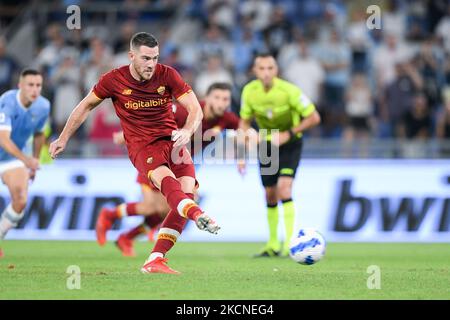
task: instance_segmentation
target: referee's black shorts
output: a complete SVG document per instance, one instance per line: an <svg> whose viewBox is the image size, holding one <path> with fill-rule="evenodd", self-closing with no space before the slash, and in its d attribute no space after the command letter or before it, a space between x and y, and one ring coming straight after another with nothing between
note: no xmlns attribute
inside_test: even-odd
<svg viewBox="0 0 450 320"><path fill-rule="evenodd" d="M262 183L264 187L276 186L279 176L288 176L294 178L301 158L303 142L301 138L299 139L294 139L281 146L278 148L270 145L270 142L263 142L266 144L263 149L260 146L259 155L259 166Z"/></svg>

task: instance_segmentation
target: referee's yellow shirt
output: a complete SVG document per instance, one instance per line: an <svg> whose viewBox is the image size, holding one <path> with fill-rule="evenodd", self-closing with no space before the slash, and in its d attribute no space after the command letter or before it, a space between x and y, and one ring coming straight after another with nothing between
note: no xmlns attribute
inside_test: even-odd
<svg viewBox="0 0 450 320"><path fill-rule="evenodd" d="M263 84L260 80L254 80L245 85L242 92L241 101L240 117L245 120L255 119L259 129L277 129L281 131L286 131L298 125L301 121L301 119L307 117L313 113L316 108L309 98L296 86L291 83L279 78L274 78L273 85L269 91L265 91ZM302 137L300 132L297 137ZM270 139L270 133L267 138Z"/></svg>

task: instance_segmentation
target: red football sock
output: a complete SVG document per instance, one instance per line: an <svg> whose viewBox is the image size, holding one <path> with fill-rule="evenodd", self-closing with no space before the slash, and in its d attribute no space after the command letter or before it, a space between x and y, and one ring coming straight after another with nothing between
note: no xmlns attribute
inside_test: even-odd
<svg viewBox="0 0 450 320"><path fill-rule="evenodd" d="M157 239L156 243L152 251L152 253L156 252L165 255L173 246L181 234L184 227L187 221L187 219L180 216L177 211L171 210L163 222L160 229Z"/></svg>
<svg viewBox="0 0 450 320"><path fill-rule="evenodd" d="M138 215L137 210L137 203L123 203L111 210L107 210L106 214L108 218L113 219L119 219L128 216L134 216Z"/></svg>
<svg viewBox="0 0 450 320"><path fill-rule="evenodd" d="M187 210L187 216L190 217L191 220L196 220L197 216L203 213L201 210L201 208L197 205L193 207L192 207ZM186 193L187 196L192 200L194 200L194 194L192 193Z"/></svg>
<svg viewBox="0 0 450 320"><path fill-rule="evenodd" d="M201 210L194 202L185 200L193 200L181 190L181 184L174 178L169 176L164 178L161 182L161 193L165 196L168 203L171 209L188 218L195 221L198 215L202 214ZM183 201L187 203L178 211L178 205ZM182 210L182 212L179 211Z"/></svg>
<svg viewBox="0 0 450 320"><path fill-rule="evenodd" d="M146 233L146 230L144 224L140 224L129 231L125 233L125 237L126 237L131 240L132 240L138 236Z"/></svg>

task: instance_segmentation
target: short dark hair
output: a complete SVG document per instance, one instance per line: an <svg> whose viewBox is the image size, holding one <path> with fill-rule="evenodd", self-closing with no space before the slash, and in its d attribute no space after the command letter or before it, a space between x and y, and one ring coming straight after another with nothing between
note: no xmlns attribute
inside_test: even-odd
<svg viewBox="0 0 450 320"><path fill-rule="evenodd" d="M21 70L20 77L22 78L28 75L41 75L42 77L42 73L39 71L35 69L28 68Z"/></svg>
<svg viewBox="0 0 450 320"><path fill-rule="evenodd" d="M227 90L231 92L232 91L232 87L229 83L221 82L216 82L212 84L208 87L206 94L209 95L212 91L217 89L222 90Z"/></svg>
<svg viewBox="0 0 450 320"><path fill-rule="evenodd" d="M254 60L256 60L256 58L266 58L271 57L275 59L274 53L273 55L271 52L260 52L255 55Z"/></svg>
<svg viewBox="0 0 450 320"><path fill-rule="evenodd" d="M133 49L133 48L137 49L141 46L143 45L152 48L158 46L158 42L156 38L151 34L144 32L140 32L133 35L130 41L130 48Z"/></svg>

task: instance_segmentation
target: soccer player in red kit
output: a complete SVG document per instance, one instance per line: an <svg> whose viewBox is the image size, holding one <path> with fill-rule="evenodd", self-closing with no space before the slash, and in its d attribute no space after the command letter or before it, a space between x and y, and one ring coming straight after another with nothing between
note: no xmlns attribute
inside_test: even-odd
<svg viewBox="0 0 450 320"><path fill-rule="evenodd" d="M171 210L163 222L153 250L141 269L142 273L180 273L167 266L166 254L174 245L188 219L195 221L198 228L216 234L220 228L215 221L202 212L201 208L193 201L193 193L196 183L194 165L185 145L190 142L191 136L199 126L203 117L200 105L190 86L184 82L178 72L171 67L158 63L159 49L157 40L149 33L141 32L134 35L130 42L129 58L131 63L104 74L86 97L75 107L58 139L51 144L49 150L53 159L64 150L70 138L88 116L90 111L106 98L111 98L122 127L130 159L140 174L148 177L149 181L159 189L166 199ZM172 100L174 96L189 112L184 128L177 129L172 110Z"/></svg>
<svg viewBox="0 0 450 320"><path fill-rule="evenodd" d="M106 244L106 233L112 226L116 220L129 216L141 215L146 217L142 223L128 231L121 234L115 243L124 256L134 256L133 240L140 235L148 233L150 238L169 211L167 203L165 199L159 192L159 190L150 185L146 177L138 173L137 182L140 184L142 192L142 202L123 203L113 209L103 208L99 215L96 226L97 240L100 245ZM202 149L212 142L211 137L219 134L224 130L229 129L236 130L239 125L239 116L228 110L231 104L232 88L230 84L218 82L210 85L204 100L200 102L203 113L203 118L201 128L201 137L205 137L202 141ZM178 128L182 128L185 124L188 115L188 111L178 103L173 103L173 111ZM123 132L117 132L114 136L114 142L117 144L125 144ZM196 143L191 143L192 147Z"/></svg>

